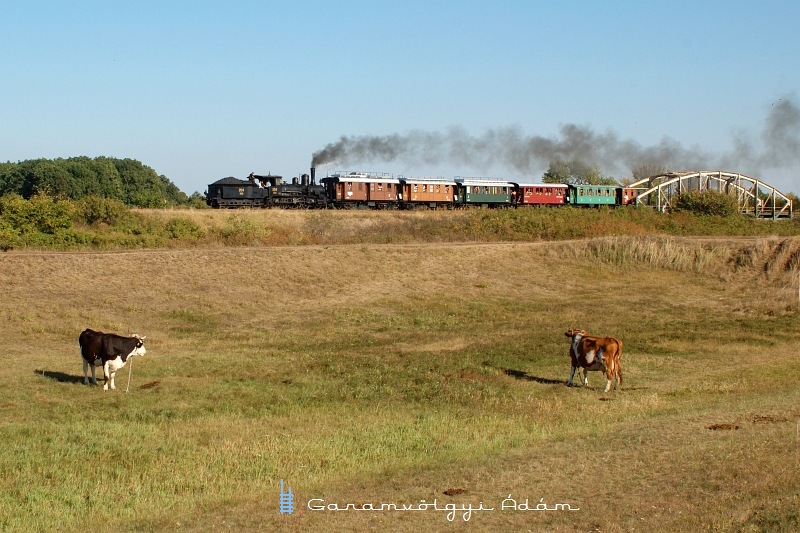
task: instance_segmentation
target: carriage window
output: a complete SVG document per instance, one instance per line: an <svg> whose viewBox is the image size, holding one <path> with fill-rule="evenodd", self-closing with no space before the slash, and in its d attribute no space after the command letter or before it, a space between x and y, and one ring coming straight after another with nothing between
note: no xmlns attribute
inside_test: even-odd
<svg viewBox="0 0 800 533"><path fill-rule="evenodd" d="M378 185L378 191L383 191L383 185L384 184L380 183Z"/></svg>
<svg viewBox="0 0 800 533"><path fill-rule="evenodd" d="M347 189L348 191L352 191L352 182L347 182Z"/></svg>
<svg viewBox="0 0 800 533"><path fill-rule="evenodd" d="M363 190L363 186L364 184L359 182L358 185L358 190L361 191Z"/></svg>
<svg viewBox="0 0 800 533"><path fill-rule="evenodd" d="M478 194L480 192L480 188L477 186L476 185L473 189L473 193Z"/></svg>
<svg viewBox="0 0 800 533"><path fill-rule="evenodd" d="M436 186L436 193L440 193L441 191L441 187L438 183Z"/></svg>

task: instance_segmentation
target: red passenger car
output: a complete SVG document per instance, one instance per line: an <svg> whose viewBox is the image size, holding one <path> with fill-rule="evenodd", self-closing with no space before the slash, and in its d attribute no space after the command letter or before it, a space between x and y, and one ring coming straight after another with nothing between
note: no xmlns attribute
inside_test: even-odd
<svg viewBox="0 0 800 533"><path fill-rule="evenodd" d="M638 188L622 187L617 189L617 205L638 205L636 200L639 194L647 190L643 188Z"/></svg>
<svg viewBox="0 0 800 533"><path fill-rule="evenodd" d="M515 202L517 206L563 206L567 197L568 186L566 184L520 183L515 185L514 193L516 194Z"/></svg>

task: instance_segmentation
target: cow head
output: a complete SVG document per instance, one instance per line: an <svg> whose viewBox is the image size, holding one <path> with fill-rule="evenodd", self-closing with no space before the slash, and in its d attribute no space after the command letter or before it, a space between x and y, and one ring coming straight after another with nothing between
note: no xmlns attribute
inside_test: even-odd
<svg viewBox="0 0 800 533"><path fill-rule="evenodd" d="M140 336L135 333L131 335L131 338L135 338L138 341L134 349L130 355L134 355L143 356L146 354L146 349L144 346L143 342L146 336Z"/></svg>
<svg viewBox="0 0 800 533"><path fill-rule="evenodd" d="M588 332L584 330L578 329L572 329L565 332L565 336L572 338L578 337L582 337L588 335Z"/></svg>

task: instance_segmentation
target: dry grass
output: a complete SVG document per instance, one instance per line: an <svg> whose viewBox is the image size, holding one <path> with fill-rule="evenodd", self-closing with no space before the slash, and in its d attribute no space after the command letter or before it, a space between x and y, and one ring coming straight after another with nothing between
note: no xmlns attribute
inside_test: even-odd
<svg viewBox="0 0 800 533"><path fill-rule="evenodd" d="M790 530L798 525L798 381L797 240L705 240L638 237L562 243L356 245L150 251L115 253L5 253L0 258L4 297L0 303L0 348L6 367L0 386L0 528L15 530L213 530L360 531L364 530L723 531ZM84 327L147 335L148 356L134 361L131 394L108 393L80 384L77 336ZM569 368L563 331L573 326L625 340L623 391L603 396L600 375L590 375L591 389L564 387ZM485 512L449 522L444 512L310 512L305 506L309 498L358 503L437 501L497 507L510 494L519 500L571 503L581 512ZM278 514L278 480L292 485L299 507L292 516ZM296 213L280 212L290 225Z"/></svg>

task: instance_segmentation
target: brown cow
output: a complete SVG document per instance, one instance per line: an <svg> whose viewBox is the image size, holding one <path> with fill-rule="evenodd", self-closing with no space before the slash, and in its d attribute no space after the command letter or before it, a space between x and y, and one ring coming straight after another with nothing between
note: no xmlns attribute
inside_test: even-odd
<svg viewBox="0 0 800 533"><path fill-rule="evenodd" d="M567 386L571 386L577 368L583 368L583 383L588 386L587 371L601 371L606 374L607 380L606 393L611 389L612 381L616 379L614 387L616 389L621 386L622 380L621 361L623 345L622 341L613 337L600 337L590 336L585 330L573 329L564 333L573 340L569 351L572 367Z"/></svg>

